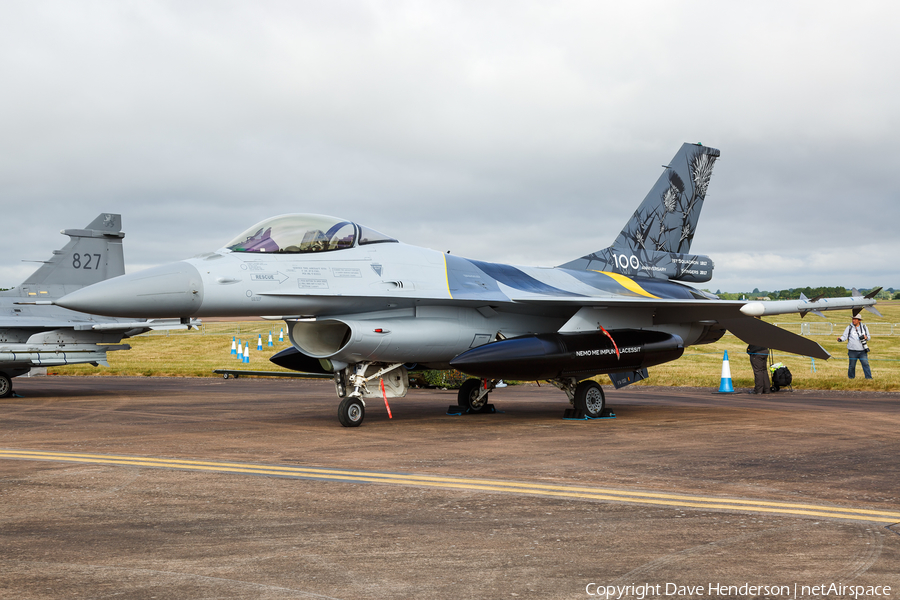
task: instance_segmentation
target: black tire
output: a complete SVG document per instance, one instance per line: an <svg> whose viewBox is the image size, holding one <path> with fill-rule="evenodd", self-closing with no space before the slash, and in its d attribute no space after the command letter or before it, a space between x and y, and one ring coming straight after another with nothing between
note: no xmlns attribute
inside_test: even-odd
<svg viewBox="0 0 900 600"><path fill-rule="evenodd" d="M0 373L0 398L4 398L12 396L13 390L12 385L10 377L3 373Z"/></svg>
<svg viewBox="0 0 900 600"><path fill-rule="evenodd" d="M485 394L480 400L476 400L483 384L480 379L468 379L460 386L458 394L458 405L463 409L473 413L485 412L488 408L488 394Z"/></svg>
<svg viewBox="0 0 900 600"><path fill-rule="evenodd" d="M575 407L590 418L600 418L605 408L605 396L601 386L597 383L588 379L578 384L575 391Z"/></svg>
<svg viewBox="0 0 900 600"><path fill-rule="evenodd" d="M346 427L356 427L362 424L365 416L365 408L361 399L353 397L349 397L342 400L339 406L338 416L341 424Z"/></svg>

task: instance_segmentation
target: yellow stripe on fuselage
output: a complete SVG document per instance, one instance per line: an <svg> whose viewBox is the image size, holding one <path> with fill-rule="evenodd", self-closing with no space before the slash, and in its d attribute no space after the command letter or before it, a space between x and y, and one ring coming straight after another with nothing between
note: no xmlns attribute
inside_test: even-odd
<svg viewBox="0 0 900 600"><path fill-rule="evenodd" d="M445 281L449 298L453 299L452 293L449 286L449 280L448 267L446 259L446 255L442 253L445 269Z"/></svg>
<svg viewBox="0 0 900 600"><path fill-rule="evenodd" d="M620 285L628 290L645 297L656 299L659 299L659 297L649 293L642 288L633 280L623 275L616 273L601 271L594 271L608 276L614 280Z"/></svg>

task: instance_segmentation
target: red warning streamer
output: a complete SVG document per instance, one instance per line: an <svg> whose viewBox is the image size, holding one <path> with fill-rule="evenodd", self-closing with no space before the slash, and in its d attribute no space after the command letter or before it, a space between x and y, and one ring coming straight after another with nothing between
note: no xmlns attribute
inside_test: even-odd
<svg viewBox="0 0 900 600"><path fill-rule="evenodd" d="M609 332L604 328L600 325L598 323L598 327L599 325L601 331L609 338L612 343L616 353L617 359L620 359L620 353L618 348L613 338Z"/></svg>
<svg viewBox="0 0 900 600"><path fill-rule="evenodd" d="M392 419L392 415L391 410L389 406L386 394L383 378L381 380L380 378L381 391L382 391L385 404L389 417L389 419Z"/></svg>

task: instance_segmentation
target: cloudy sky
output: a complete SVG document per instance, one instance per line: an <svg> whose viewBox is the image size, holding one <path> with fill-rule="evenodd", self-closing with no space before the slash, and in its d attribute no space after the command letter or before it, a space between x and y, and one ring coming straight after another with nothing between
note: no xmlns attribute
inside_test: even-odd
<svg viewBox="0 0 900 600"><path fill-rule="evenodd" d="M729 291L827 285L900 287L900 36L896 31L900 5L887 2L717 2L341 1L33 1L0 3L0 257L0 288L19 284L35 265L67 241L58 230L83 227L102 211L123 214L127 269L134 271L216 249L252 224L272 215L304 211L344 216L409 242L472 258L526 265L557 265L609 245L683 142L699 142L722 150L692 249L716 260L715 278L705 287Z"/></svg>

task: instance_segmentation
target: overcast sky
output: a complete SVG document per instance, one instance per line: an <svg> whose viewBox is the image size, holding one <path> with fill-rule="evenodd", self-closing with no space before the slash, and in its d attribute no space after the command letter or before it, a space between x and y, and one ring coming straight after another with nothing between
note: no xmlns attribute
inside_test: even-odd
<svg viewBox="0 0 900 600"><path fill-rule="evenodd" d="M123 214L126 261L130 272L214 250L257 221L280 213L309 212L343 216L410 243L477 259L527 265L557 265L610 245L682 142L700 142L721 150L691 251L710 255L716 263L714 280L700 287L729 291L827 285L900 287L900 33L900 4L889 2L717 2L339 1L31 1L0 3L0 287L16 286L37 266L21 260L43 260L68 240L58 230L83 227L102 211Z"/></svg>

